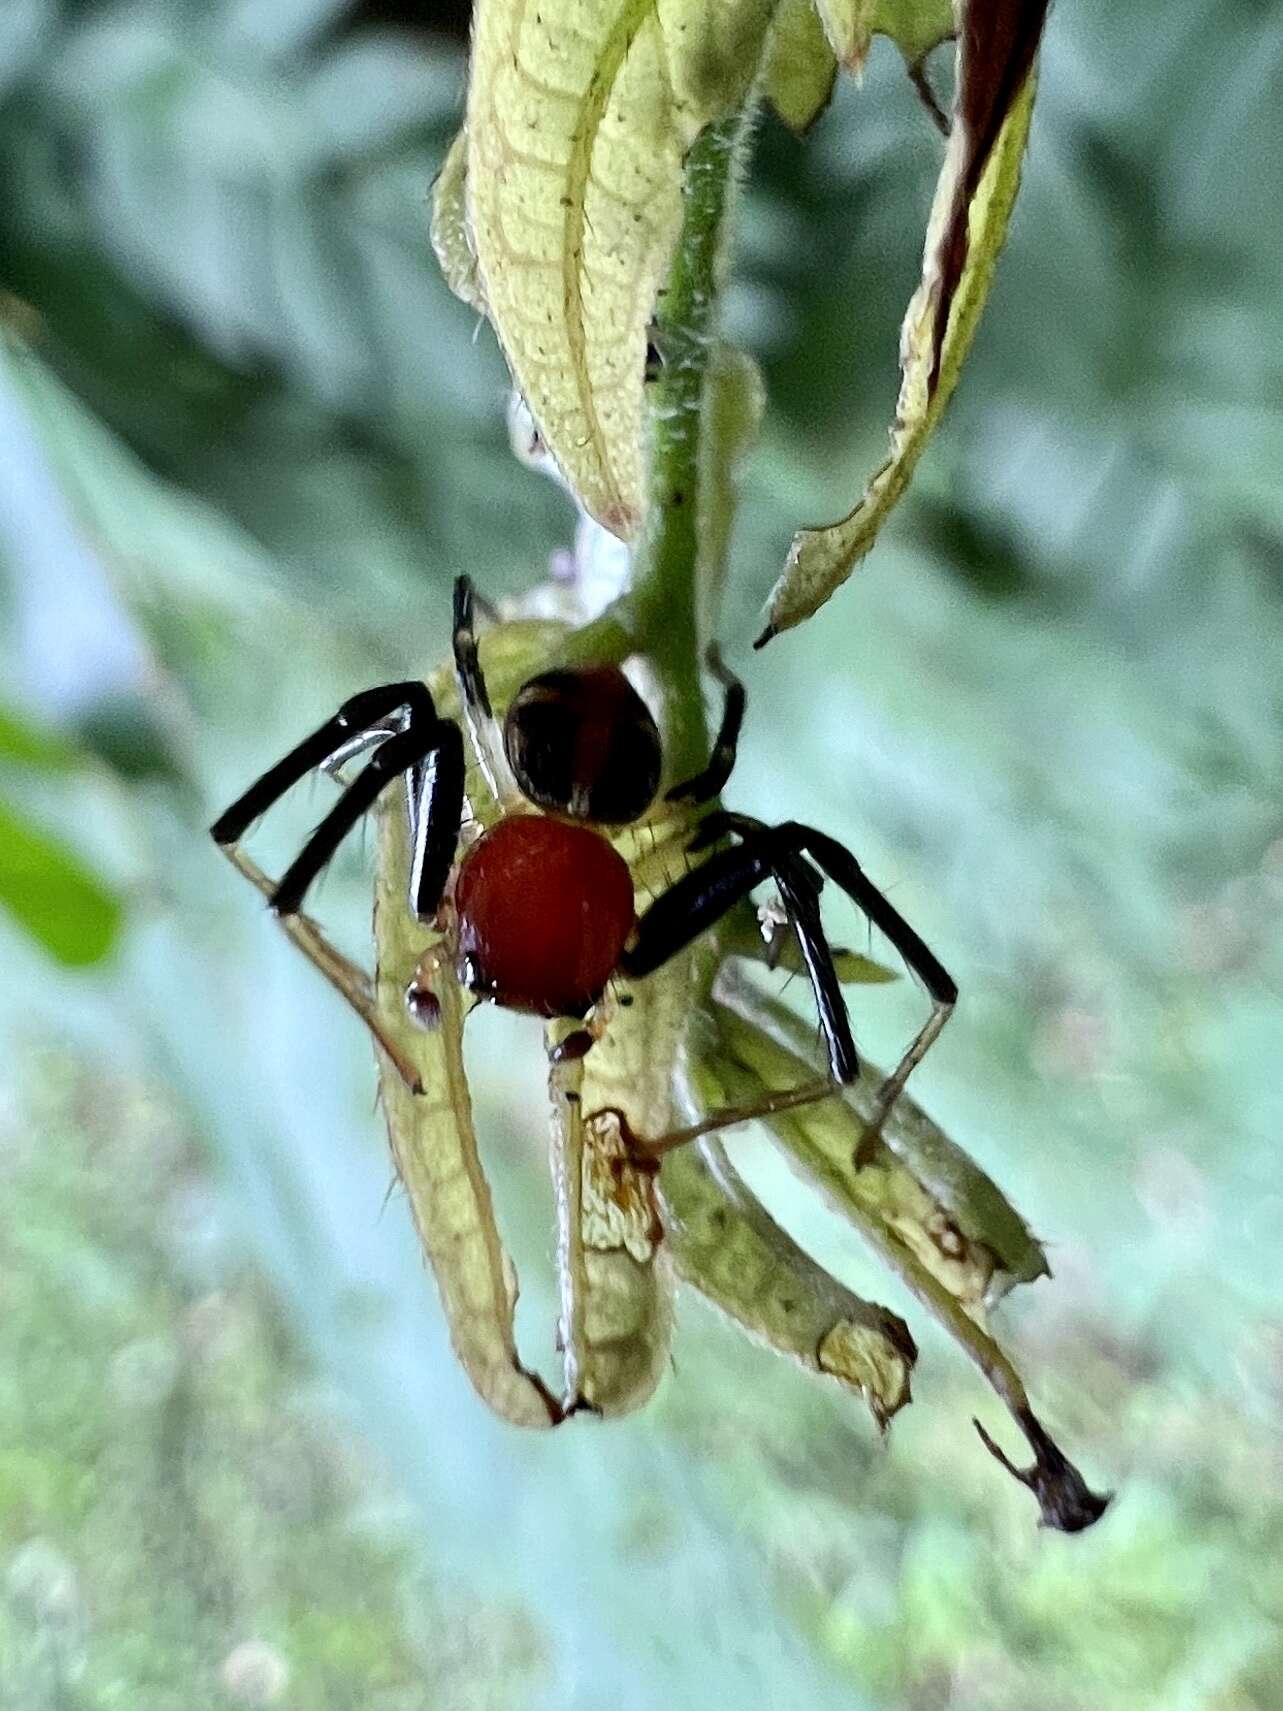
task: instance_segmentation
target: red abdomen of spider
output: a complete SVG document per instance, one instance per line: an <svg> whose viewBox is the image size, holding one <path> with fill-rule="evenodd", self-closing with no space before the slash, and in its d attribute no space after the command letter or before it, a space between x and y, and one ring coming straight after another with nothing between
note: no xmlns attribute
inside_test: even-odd
<svg viewBox="0 0 1283 1711"><path fill-rule="evenodd" d="M621 955L635 921L632 880L626 862L602 835L587 827L539 815L513 815L498 822L468 849L460 864L454 887L460 980L502 1006L550 1017L580 1017L598 1000Z"/></svg>

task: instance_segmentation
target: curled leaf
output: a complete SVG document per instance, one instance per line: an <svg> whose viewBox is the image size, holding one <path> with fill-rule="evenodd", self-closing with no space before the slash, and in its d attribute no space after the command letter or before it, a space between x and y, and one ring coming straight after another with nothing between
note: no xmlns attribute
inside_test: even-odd
<svg viewBox="0 0 1283 1711"><path fill-rule="evenodd" d="M1039 1505L1044 1525L1065 1532L1079 1532L1094 1524L1104 1514L1111 1498L1092 1492L1078 1470L1064 1455L1027 1405L1013 1406L1012 1412L1034 1454L1034 1462L1027 1468L1017 1467L991 1436L979 1420L972 1420L976 1430L987 1449L1011 1475L1030 1489Z"/></svg>
<svg viewBox="0 0 1283 1711"><path fill-rule="evenodd" d="M564 1406L569 1410L583 1405L606 1417L630 1413L648 1401L669 1363L672 1322L672 1285L654 1190L653 1171L635 1160L619 1110L597 1107L603 1091L585 1093L588 1065L577 1063L555 1067L550 1078L554 1104L553 1171L558 1217L557 1257L562 1299L561 1341L566 1371Z"/></svg>
<svg viewBox="0 0 1283 1711"><path fill-rule="evenodd" d="M939 274L931 383L935 387L953 303L971 247L971 213L984 175L1023 90L1031 111L1033 91L1031 72L1046 17L1048 0L972 0L963 7L958 62L958 91L953 122L958 160L935 262Z"/></svg>
<svg viewBox="0 0 1283 1711"><path fill-rule="evenodd" d="M919 65L932 50L955 34L956 22L952 0L877 0L873 15L872 30L896 41L910 68Z"/></svg>
<svg viewBox="0 0 1283 1711"><path fill-rule="evenodd" d="M574 1396L602 1415L617 1416L638 1409L652 1394L669 1365L672 1328L672 1267L659 1215L653 1165L637 1157L631 1137L665 1132L671 1122L674 1065L687 1024L693 973L693 955L683 952L646 980L615 982L612 1017L583 1062L554 1072L554 1091L564 1095L556 1104L553 1154L559 1216L564 1342L576 1369ZM633 869L640 904L682 870L685 823L663 806L623 835L619 847ZM578 1091L579 1101L564 1102L566 1090Z"/></svg>
<svg viewBox="0 0 1283 1711"><path fill-rule="evenodd" d="M1011 1288L1051 1274L1045 1252L1025 1222L991 1178L908 1095L901 1095L884 1127L880 1143L914 1179L936 1208L933 1218L943 1213L967 1241L984 1246L996 1262L986 1286L985 1303L991 1305ZM744 983L723 979L719 990L742 1019L750 1019L766 1038L787 1050L807 1056L813 1048L813 1031L792 1011ZM867 1064L859 1082L845 1096L858 1115L869 1115L883 1075Z"/></svg>
<svg viewBox="0 0 1283 1711"><path fill-rule="evenodd" d="M854 1160L863 1138L863 1121L845 1100L837 1097L767 1118L772 1132L784 1142L790 1157L824 1192L836 1208L879 1246L889 1243L905 1250L971 1316L982 1319L1001 1263L985 1242L968 1237L951 1213L881 1140L861 1167ZM715 1007L722 1058L718 1062L736 1105L760 1098L761 1090L780 1091L815 1081L818 1067L746 1019L751 1006ZM874 1092L876 1071L868 1076L868 1090ZM886 1125L895 1123L899 1100Z"/></svg>
<svg viewBox="0 0 1283 1711"><path fill-rule="evenodd" d="M833 525L802 530L794 538L784 571L770 596L767 625L756 645L808 618L836 591L867 552L906 487L952 393L979 322L1015 201L1033 106L1035 82L1032 66L1045 6L983 6L973 0L965 14L953 127L929 222L920 284L910 303L901 332L901 383L889 455L853 511Z"/></svg>
<svg viewBox="0 0 1283 1711"><path fill-rule="evenodd" d="M379 1052L380 1092L393 1159L426 1255L435 1273L455 1352L477 1391L496 1412L514 1424L536 1428L556 1424L563 1412L540 1378L521 1363L515 1341L516 1272L499 1236L491 1194L480 1162L462 1053L463 1022L472 1002L455 981L454 971L431 959L436 935L417 921L405 907L409 857L402 786L389 792L378 816L379 864L374 923L377 955L375 998L382 1031L418 1071L412 1082L385 1049ZM403 997L412 982L431 997L430 1027L415 1025Z"/></svg>
<svg viewBox="0 0 1283 1711"><path fill-rule="evenodd" d="M917 1351L906 1325L891 1311L862 1299L825 1271L779 1226L739 1176L718 1141L709 1138L669 1153L660 1172L659 1189L671 1250L680 1275L747 1330L809 1370L830 1377L863 1395L880 1429L910 1400L910 1378ZM685 1115L695 1122L726 1100L716 1065L705 1060L694 1065Z"/></svg>
<svg viewBox="0 0 1283 1711"><path fill-rule="evenodd" d="M1094 1493L1034 1415L1020 1375L983 1324L987 1289L976 1292L977 1265L983 1244L968 1243L956 1223L922 1216L886 1156L876 1151L871 1163L857 1170L851 1162L864 1126L846 1098L833 1098L810 1106L770 1115L763 1120L791 1158L882 1257L970 1357L1011 1412L1035 1454L1031 1469L1017 1469L981 1427L980 1436L997 1459L1036 1495L1044 1525L1071 1532L1087 1528L1102 1515L1110 1499ZM755 1006L734 988L714 1010L720 1044L717 1066L737 1104L814 1078L815 1064L782 1047L755 1024ZM887 1131L896 1127L904 1095L887 1118ZM936 1243L950 1264L941 1264L931 1250Z"/></svg>

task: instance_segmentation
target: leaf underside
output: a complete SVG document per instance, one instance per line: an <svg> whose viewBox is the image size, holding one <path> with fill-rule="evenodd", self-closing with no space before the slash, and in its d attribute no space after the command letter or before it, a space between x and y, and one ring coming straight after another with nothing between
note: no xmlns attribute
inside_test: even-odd
<svg viewBox="0 0 1283 1711"><path fill-rule="evenodd" d="M544 0L537 9L521 0L480 0L475 10L466 130L467 222L482 292L512 373L545 442L582 505L604 526L626 539L636 534L644 512L643 409L647 329L680 226L683 156L704 125L742 106L756 71L774 6L767 0Z"/></svg>
<svg viewBox="0 0 1283 1711"><path fill-rule="evenodd" d="M909 305L901 332L901 383L888 458L873 477L856 507L835 524L801 530L794 538L784 570L768 601L768 622L756 645L803 621L827 601L867 553L904 490L952 394L979 323L1016 197L1036 86L1033 66L1046 5L981 6L974 1L964 11L952 131L930 215L920 283Z"/></svg>

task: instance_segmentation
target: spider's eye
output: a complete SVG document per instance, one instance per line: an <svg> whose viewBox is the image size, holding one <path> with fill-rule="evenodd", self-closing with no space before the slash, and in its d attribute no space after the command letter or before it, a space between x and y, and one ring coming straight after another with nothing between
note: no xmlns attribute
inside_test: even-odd
<svg viewBox="0 0 1283 1711"><path fill-rule="evenodd" d="M618 667L596 666L544 673L526 682L512 702L506 717L504 735L506 754L521 790L535 804L576 818L606 824L626 824L642 816L657 792L661 767L661 745L658 731L649 710Z"/></svg>

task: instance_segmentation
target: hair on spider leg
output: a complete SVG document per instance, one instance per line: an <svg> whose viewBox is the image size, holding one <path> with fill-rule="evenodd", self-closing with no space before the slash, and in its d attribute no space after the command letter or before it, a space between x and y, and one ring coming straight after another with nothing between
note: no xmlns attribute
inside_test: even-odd
<svg viewBox="0 0 1283 1711"><path fill-rule="evenodd" d="M380 1223L385 1215L392 1200L399 1192L404 1196L404 1186L399 1176L393 1171L381 1201L375 1223Z"/></svg>

